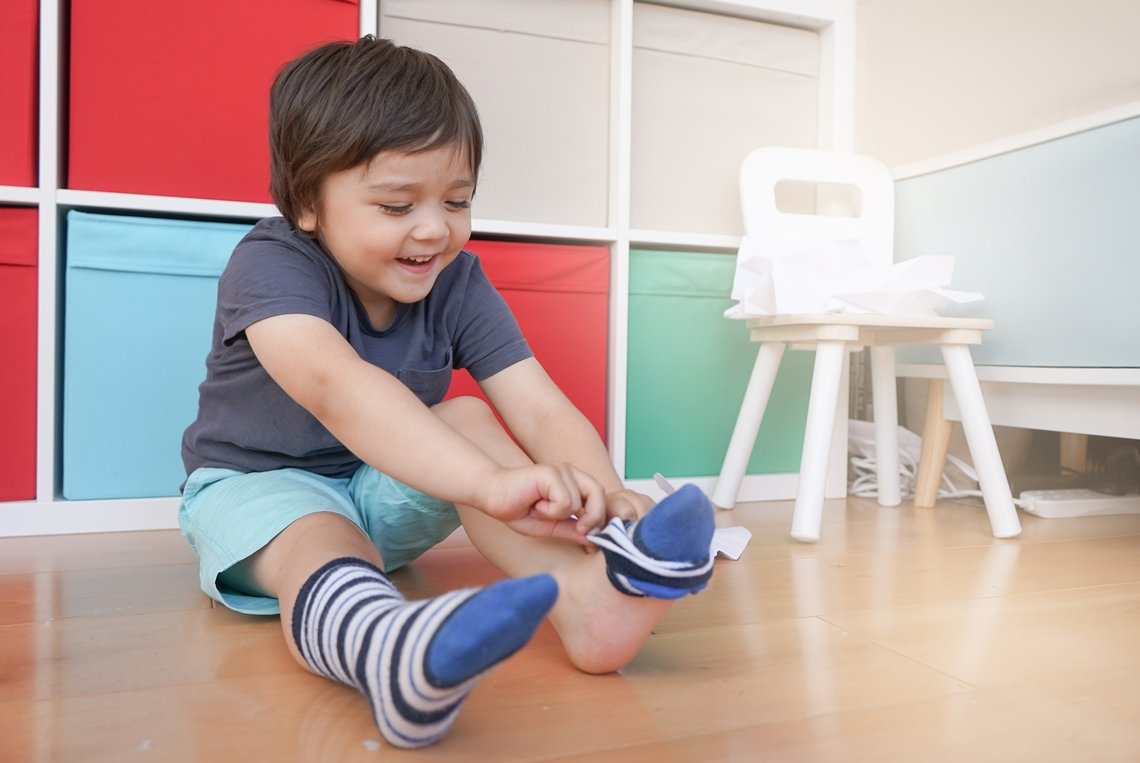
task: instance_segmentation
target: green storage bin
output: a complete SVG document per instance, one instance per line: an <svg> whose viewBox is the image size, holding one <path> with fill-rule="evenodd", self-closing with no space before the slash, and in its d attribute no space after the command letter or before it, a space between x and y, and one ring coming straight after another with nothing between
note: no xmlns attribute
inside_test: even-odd
<svg viewBox="0 0 1140 763"><path fill-rule="evenodd" d="M724 311L734 303L730 296L735 266L734 255L669 251L631 250L630 265L625 477L631 479L651 478L655 471L674 478L718 475L759 347L749 339L746 322L723 318ZM751 474L786 474L799 472L814 353L788 351L784 356L747 470Z"/></svg>

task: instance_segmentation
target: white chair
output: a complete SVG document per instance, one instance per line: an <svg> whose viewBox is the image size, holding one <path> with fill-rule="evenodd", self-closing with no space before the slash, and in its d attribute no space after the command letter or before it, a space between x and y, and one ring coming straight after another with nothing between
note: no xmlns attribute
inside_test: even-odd
<svg viewBox="0 0 1140 763"><path fill-rule="evenodd" d="M896 382L894 344L936 344L940 346L995 538L1016 537L1021 529L968 346L980 343L982 331L992 328L992 321L981 319L853 313L817 313L809 314L780 314L748 319L751 339L761 344L713 496L715 506L733 508L786 345L816 351L791 536L808 542L819 540L830 444L835 424L846 352L866 346L870 348L879 504L892 507L901 503L898 456ZM745 232L751 240L778 240L789 235L809 235L822 241L857 242L872 266L889 266L893 261L894 199L892 179L883 164L867 157L815 150L766 147L751 152L742 163L740 179ZM861 212L857 217L783 213L776 206L776 185L783 180L853 186L861 192Z"/></svg>

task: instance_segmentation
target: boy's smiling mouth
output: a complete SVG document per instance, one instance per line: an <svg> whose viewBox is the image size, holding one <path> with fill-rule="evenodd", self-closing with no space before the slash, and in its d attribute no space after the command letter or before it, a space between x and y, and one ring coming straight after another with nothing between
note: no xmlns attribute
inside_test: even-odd
<svg viewBox="0 0 1140 763"><path fill-rule="evenodd" d="M404 257L397 258L400 262L412 265L421 265L429 263L434 259L436 255L422 255L424 256Z"/></svg>

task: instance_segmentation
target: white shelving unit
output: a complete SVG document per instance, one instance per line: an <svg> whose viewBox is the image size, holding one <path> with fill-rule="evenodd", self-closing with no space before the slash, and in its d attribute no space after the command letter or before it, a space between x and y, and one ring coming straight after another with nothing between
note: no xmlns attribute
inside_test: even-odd
<svg viewBox="0 0 1140 763"><path fill-rule="evenodd" d="M624 473L629 252L634 247L734 252L739 242L739 231L671 230L637 227L631 201L636 183L632 172L638 116L634 111L638 21L643 13L701 13L719 25L763 23L784 26L819 38L816 145L850 151L853 139L854 41L854 0L701 0L643 3L630 0L595 0L608 5L609 30L607 167L605 220L592 224L476 217L474 234L567 243L606 244L612 253L608 399L609 445L620 474ZM39 207L37 453L36 500L0 504L0 536L176 528L177 498L71 501L60 498L59 450L61 370L57 362L61 346L60 296L63 273L60 230L64 213L71 209L144 212L253 221L276 212L271 204L69 190L61 184L66 131L61 119L67 41L62 35L67 0L40 1L39 136L38 188L0 187L0 205ZM795 475L751 476L745 483L743 498L788 498L794 493ZM381 5L361 4L360 33L384 34ZM679 151L659 160L679 166L702 162L716 147L704 147L695 138L691 153ZM509 0L487 0L487 12L502 12ZM727 100L749 100L757 94L723 92ZM725 178L735 200L735 177ZM485 5L464 0L467 11ZM698 196L704 191L686 188L677 191ZM687 37L683 23L676 27L683 42Z"/></svg>

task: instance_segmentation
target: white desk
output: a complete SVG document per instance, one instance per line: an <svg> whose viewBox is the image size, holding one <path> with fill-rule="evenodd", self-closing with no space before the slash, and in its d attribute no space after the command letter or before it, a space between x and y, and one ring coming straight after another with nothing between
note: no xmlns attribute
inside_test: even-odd
<svg viewBox="0 0 1140 763"><path fill-rule="evenodd" d="M977 372L991 422L998 425L1082 434L1140 439L1140 368L1041 368L978 365ZM898 364L898 377L946 379L946 368L937 364ZM951 395L944 396L943 417L953 421L961 420Z"/></svg>

